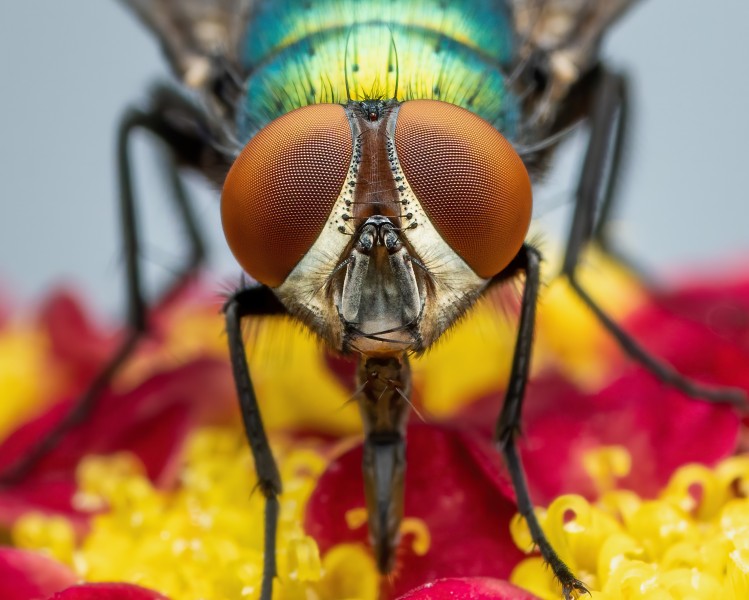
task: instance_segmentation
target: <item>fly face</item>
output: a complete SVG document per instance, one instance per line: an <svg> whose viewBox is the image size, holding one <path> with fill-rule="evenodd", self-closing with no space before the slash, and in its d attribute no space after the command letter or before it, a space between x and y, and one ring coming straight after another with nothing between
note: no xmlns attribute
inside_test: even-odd
<svg viewBox="0 0 749 600"><path fill-rule="evenodd" d="M394 101L305 106L270 123L247 145L227 177L222 200L222 216L228 242L245 271L272 288L291 313L303 320L336 350L372 356L420 352L430 345L471 306L492 277L504 269L521 248L531 217L530 179L520 158L506 139L484 120L454 105L432 100ZM295 136L285 135L291 127Z"/></svg>
<svg viewBox="0 0 749 600"><path fill-rule="evenodd" d="M401 239L399 227L384 215L375 215L366 220L354 237L355 243L349 256L344 262L346 270L342 285L338 279L330 284L334 287L333 301L344 332L344 348L353 348L364 354L386 354L415 348L420 345L418 327L425 303L426 291L423 275L418 280L414 268L414 260Z"/></svg>

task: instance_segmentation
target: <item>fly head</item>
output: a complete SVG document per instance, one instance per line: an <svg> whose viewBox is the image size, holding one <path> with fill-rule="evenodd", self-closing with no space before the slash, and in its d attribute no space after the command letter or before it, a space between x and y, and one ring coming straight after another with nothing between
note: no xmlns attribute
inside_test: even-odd
<svg viewBox="0 0 749 600"><path fill-rule="evenodd" d="M403 102L378 100L306 106L280 117L261 130L245 147L227 177L222 198L222 218L227 240L239 262L251 276L272 288L285 307L337 351L374 357L424 351L472 305L492 279L516 256L525 238L531 216L531 187L526 169L512 146L492 125L467 110L441 101L417 100Z"/></svg>

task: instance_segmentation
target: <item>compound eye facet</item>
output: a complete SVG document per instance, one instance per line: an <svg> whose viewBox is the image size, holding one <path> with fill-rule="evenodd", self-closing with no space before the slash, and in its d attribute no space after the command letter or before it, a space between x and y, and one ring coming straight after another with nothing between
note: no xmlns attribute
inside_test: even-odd
<svg viewBox="0 0 749 600"><path fill-rule="evenodd" d="M524 164L510 143L489 123L467 110L445 102L430 100L405 101L400 107L395 128L395 144L398 158L409 185L443 239L480 277L489 278L503 270L516 255L523 243L530 223L532 208L532 196L530 180Z"/></svg>
<svg viewBox="0 0 749 600"><path fill-rule="evenodd" d="M353 153L351 128L342 106L329 104L307 106L288 113L271 122L252 138L239 155L227 175L221 199L221 217L226 238L233 253L244 270L258 281L272 287L279 286L311 247L323 228L343 187Z"/></svg>

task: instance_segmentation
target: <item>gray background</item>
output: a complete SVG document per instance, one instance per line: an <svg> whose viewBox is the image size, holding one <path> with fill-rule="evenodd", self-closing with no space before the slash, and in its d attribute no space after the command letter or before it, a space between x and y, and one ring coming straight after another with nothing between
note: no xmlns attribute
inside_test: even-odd
<svg viewBox="0 0 749 600"><path fill-rule="evenodd" d="M149 35L113 0L2 0L0 10L0 295L30 300L55 283L74 282L106 313L115 314L122 308L122 277L115 209L113 138L117 117L128 102L142 100L147 84L166 72L157 47ZM635 106L633 131L619 217L622 246L637 260L667 277L688 271L694 264L709 266L722 258L739 265L748 250L746 184L749 131L747 60L749 56L749 3L745 0L647 0L633 10L610 35L604 51L610 62L633 76ZM179 254L179 242L148 145L143 142L137 164L139 188L147 201L147 250L150 279L162 277ZM548 225L547 239L554 240L555 230L567 217L577 157L572 149L561 161L550 183L537 193L541 225ZM217 273L234 277L240 272L224 247L215 194L197 181L198 212L213 240L213 262Z"/></svg>

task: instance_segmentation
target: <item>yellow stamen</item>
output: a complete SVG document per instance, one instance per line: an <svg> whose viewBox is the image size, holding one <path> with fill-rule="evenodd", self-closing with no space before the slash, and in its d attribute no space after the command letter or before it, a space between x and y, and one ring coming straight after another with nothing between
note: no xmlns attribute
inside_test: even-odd
<svg viewBox="0 0 749 600"><path fill-rule="evenodd" d="M357 507L347 511L344 518L349 529L354 530L364 526L367 522L368 518L368 514L366 508L362 507Z"/></svg>
<svg viewBox="0 0 749 600"><path fill-rule="evenodd" d="M617 479L627 476L631 469L631 458L626 448L619 446L601 446L584 453L582 461L583 468L593 481L599 494L614 489Z"/></svg>
<svg viewBox="0 0 749 600"><path fill-rule="evenodd" d="M378 599L379 580L380 576L368 551L361 544L340 544L327 552L323 559L324 578L317 588L320 600L374 600Z"/></svg>
<svg viewBox="0 0 749 600"><path fill-rule="evenodd" d="M254 598L259 594L263 564L264 534L263 527L264 499L261 493L252 493L254 468L240 428L205 428L194 431L187 444L180 486L172 491L155 489L134 457L125 453L107 457L88 456L79 466L77 502L99 509L106 505L109 511L91 517L91 530L81 545L76 547L72 527L65 519L30 514L19 520L13 530L13 541L20 547L44 550L73 567L87 581L125 581L153 588L176 600ZM350 544L334 547L321 562L317 543L303 532L302 525L304 507L327 460L311 444L274 438L274 449L284 481L277 539L278 576L275 586L277 597L286 600L324 600L347 597L353 600L375 600L370 591L377 589L377 570L364 549ZM333 595L328 590L343 590L348 596ZM348 568L357 577L350 581Z"/></svg>
<svg viewBox="0 0 749 600"><path fill-rule="evenodd" d="M578 496L563 496L554 500L547 510L535 509L548 538L563 559L590 587L596 600L685 599L719 598L736 599L749 597L749 499L742 497L745 481L749 481L749 460L745 457L732 457L712 469L699 465L687 465L677 470L656 500L642 500L632 493L621 490L607 492L594 505ZM558 598L560 591L547 566L536 556L520 562L510 579L542 598ZM529 548L530 537L521 519L516 519L511 527L515 541L524 551Z"/></svg>
<svg viewBox="0 0 749 600"><path fill-rule="evenodd" d="M320 579L322 568L318 548L314 539L308 536L294 540L290 543L288 551L288 565L290 578L301 582L316 581Z"/></svg>
<svg viewBox="0 0 749 600"><path fill-rule="evenodd" d="M42 549L48 554L58 560L69 565L72 565L75 546L75 534L72 526L68 520L62 517L44 515L40 513L27 513L17 520L13 529L13 542L17 547L29 549Z"/></svg>
<svg viewBox="0 0 749 600"><path fill-rule="evenodd" d="M427 525L422 519L411 517L406 517L403 521L400 528L402 535L410 534L414 537L411 541L411 547L414 553L418 556L422 556L426 555L430 548L431 544L431 535Z"/></svg>

